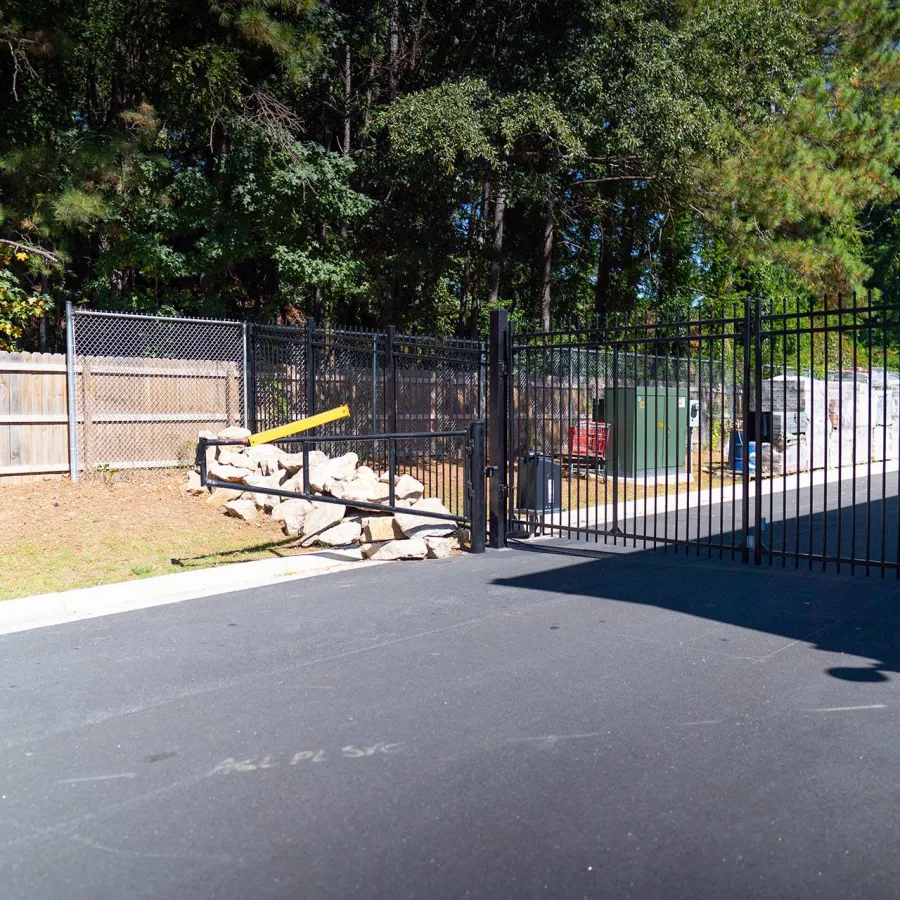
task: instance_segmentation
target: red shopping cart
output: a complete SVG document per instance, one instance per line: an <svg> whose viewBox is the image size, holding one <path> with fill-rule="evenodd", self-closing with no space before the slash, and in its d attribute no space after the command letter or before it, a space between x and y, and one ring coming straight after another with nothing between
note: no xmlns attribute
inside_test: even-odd
<svg viewBox="0 0 900 900"><path fill-rule="evenodd" d="M607 448L610 426L607 422L583 422L569 428L569 450L568 457L572 464L595 467L601 470L605 470Z"/></svg>

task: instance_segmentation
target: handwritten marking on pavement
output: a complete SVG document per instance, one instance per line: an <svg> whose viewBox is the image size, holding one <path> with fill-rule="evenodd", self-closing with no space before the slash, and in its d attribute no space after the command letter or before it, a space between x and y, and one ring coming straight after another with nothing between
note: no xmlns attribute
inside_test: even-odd
<svg viewBox="0 0 900 900"><path fill-rule="evenodd" d="M809 710L812 712L831 712L854 711L881 709L887 708L885 704L871 704L866 705L820 708Z"/></svg>
<svg viewBox="0 0 900 900"><path fill-rule="evenodd" d="M281 758L269 755L244 759L226 758L212 769L207 775L215 775L253 772L277 767L296 766L306 762L315 764L340 759L350 760L391 755L403 752L406 744L378 742L374 744L361 746L348 745L336 750L300 750Z"/></svg>
<svg viewBox="0 0 900 900"><path fill-rule="evenodd" d="M120 779L131 779L137 777L135 773L123 773L117 774L90 776L62 779L57 783L66 784L70 784L105 781Z"/></svg>
<svg viewBox="0 0 900 900"><path fill-rule="evenodd" d="M607 735L609 732L594 732L590 733L586 733L555 735L551 734L542 736L518 738L511 739L511 743L529 742L540 743L550 747L561 741L581 739L594 738Z"/></svg>

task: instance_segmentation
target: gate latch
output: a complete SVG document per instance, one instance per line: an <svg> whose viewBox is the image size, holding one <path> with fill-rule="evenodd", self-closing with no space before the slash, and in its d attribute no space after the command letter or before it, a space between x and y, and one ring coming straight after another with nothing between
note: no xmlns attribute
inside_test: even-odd
<svg viewBox="0 0 900 900"><path fill-rule="evenodd" d="M489 465L485 467L484 473L487 478L492 478L496 476L497 472L497 467L493 465Z"/></svg>

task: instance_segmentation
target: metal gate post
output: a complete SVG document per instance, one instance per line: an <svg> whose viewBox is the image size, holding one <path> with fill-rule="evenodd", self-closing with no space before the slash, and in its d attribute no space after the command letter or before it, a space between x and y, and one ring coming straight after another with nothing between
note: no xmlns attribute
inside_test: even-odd
<svg viewBox="0 0 900 900"><path fill-rule="evenodd" d="M485 424L483 419L470 424L469 435L470 458L469 462L470 494L471 548L473 553L484 553L486 546L487 518L487 502L485 484Z"/></svg>
<svg viewBox="0 0 900 900"><path fill-rule="evenodd" d="M507 546L507 511L508 485L507 481L509 412L508 405L508 376L507 361L509 349L509 325L507 311L502 309L491 310L490 319L489 365L488 429L490 444L488 449L490 488L490 546L496 550Z"/></svg>
<svg viewBox="0 0 900 900"><path fill-rule="evenodd" d="M306 415L311 416L315 414L316 410L316 402L315 383L316 353L314 340L315 326L315 319L311 318L307 321L306 334L306 341L307 395L306 399L307 403Z"/></svg>
<svg viewBox="0 0 900 900"><path fill-rule="evenodd" d="M398 403L397 380L397 372L395 346L396 340L396 327L392 325L387 328L386 367L389 376L390 392L390 406L388 411L389 421L389 429L393 434L398 432Z"/></svg>
<svg viewBox="0 0 900 900"><path fill-rule="evenodd" d="M252 419L249 402L250 391L249 388L250 369L249 356L249 343L248 336L249 326L246 321L242 323L242 347L243 353L242 366L243 370L242 374L243 392L243 424L245 428L249 428L251 431L256 430L251 426Z"/></svg>
<svg viewBox="0 0 900 900"><path fill-rule="evenodd" d="M745 299L744 308L743 375L742 406L743 448L743 458L741 484L742 488L742 502L741 507L743 540L741 545L742 555L742 562L749 563L750 535L750 507L749 448L747 443L748 419L750 410L751 368L751 347L752 329L750 301Z"/></svg>
<svg viewBox="0 0 900 900"><path fill-rule="evenodd" d="M386 353L385 364L390 391L390 404L388 410L389 431L394 434L398 433L398 401L396 353L395 349L396 337L396 326L389 325L387 331ZM397 456L397 450L396 441L390 441L388 445L388 459L389 485L394 485L396 480Z"/></svg>
<svg viewBox="0 0 900 900"><path fill-rule="evenodd" d="M249 424L246 426L254 432L259 431L259 421L256 361L257 351L257 332L258 326L251 321L248 325L248 341L247 376L249 383Z"/></svg>
<svg viewBox="0 0 900 900"><path fill-rule="evenodd" d="M763 508L762 485L763 464L762 441L762 318L761 296L757 293L755 299L754 322L754 335L755 363L754 367L755 383L754 418L754 434L756 446L754 524L754 563L758 565L762 563L763 539L762 524ZM749 446L746 457L749 461Z"/></svg>
<svg viewBox="0 0 900 900"><path fill-rule="evenodd" d="M316 353L315 338L316 322L314 318L308 318L306 328L306 340L305 344L307 377L306 384L307 398L306 396L307 417L316 414ZM310 433L315 434L317 429L313 429ZM314 444L311 449L316 449Z"/></svg>
<svg viewBox="0 0 900 900"><path fill-rule="evenodd" d="M78 481L77 409L76 399L74 314L71 301L66 301L66 361L68 434L69 468L70 479L73 483Z"/></svg>

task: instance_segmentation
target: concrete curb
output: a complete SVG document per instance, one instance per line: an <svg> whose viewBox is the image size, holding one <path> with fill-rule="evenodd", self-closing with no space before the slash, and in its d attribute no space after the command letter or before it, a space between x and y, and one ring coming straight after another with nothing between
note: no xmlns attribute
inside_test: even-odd
<svg viewBox="0 0 900 900"><path fill-rule="evenodd" d="M383 564L377 562L363 561L359 548L344 550L333 550L235 564L120 583L13 599L0 602L0 635L180 602L207 596L281 583L349 569Z"/></svg>

